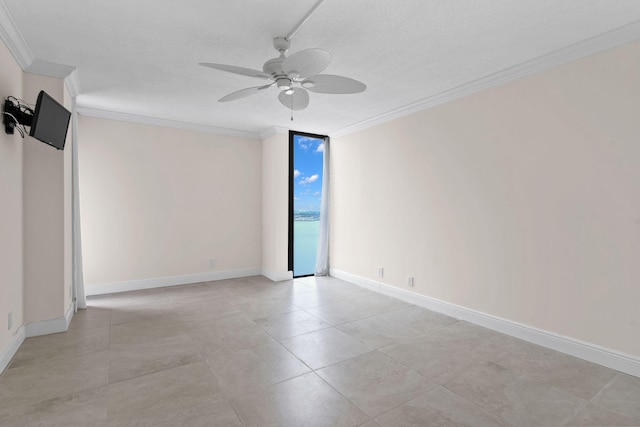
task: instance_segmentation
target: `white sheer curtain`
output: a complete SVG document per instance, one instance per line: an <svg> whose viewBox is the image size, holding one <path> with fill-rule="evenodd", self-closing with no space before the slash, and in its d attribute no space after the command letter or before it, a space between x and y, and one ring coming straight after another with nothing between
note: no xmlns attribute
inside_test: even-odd
<svg viewBox="0 0 640 427"><path fill-rule="evenodd" d="M316 262L315 276L328 276L330 271L329 262L329 207L330 163L330 146L329 137L325 137L323 141L323 171L322 188L320 212L319 230L318 244Z"/></svg>
<svg viewBox="0 0 640 427"><path fill-rule="evenodd" d="M72 218L73 226L72 230L73 240L73 296L75 300L75 309L86 309L86 299L83 272L80 216L78 170L78 153L77 118L76 101L73 97L72 106L72 142L71 146L72 152Z"/></svg>

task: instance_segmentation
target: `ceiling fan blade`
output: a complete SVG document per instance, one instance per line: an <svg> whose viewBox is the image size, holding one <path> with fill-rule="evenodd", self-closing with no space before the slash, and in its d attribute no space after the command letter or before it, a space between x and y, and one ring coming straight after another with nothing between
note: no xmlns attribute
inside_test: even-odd
<svg viewBox="0 0 640 427"><path fill-rule="evenodd" d="M286 58L281 65L283 71L291 77L291 73L295 74L293 78L303 79L317 74L324 70L331 62L331 55L328 51L321 49L314 48L312 49L308 49L297 52Z"/></svg>
<svg viewBox="0 0 640 427"><path fill-rule="evenodd" d="M199 65L219 70L241 75L266 79L270 79L270 76L262 71L241 67L229 65L212 63L199 63Z"/></svg>
<svg viewBox="0 0 640 427"><path fill-rule="evenodd" d="M302 81L301 83L303 87L312 92L332 94L347 94L363 92L366 88L366 85L356 80L342 76L332 75L316 75Z"/></svg>
<svg viewBox="0 0 640 427"><path fill-rule="evenodd" d="M296 110L300 110L304 109L308 106L309 102L309 97L308 93L305 89L299 88L293 88L291 94L287 94L288 91L283 91L279 93L278 99L283 105L289 109Z"/></svg>
<svg viewBox="0 0 640 427"><path fill-rule="evenodd" d="M240 90L227 95L222 98L217 101L219 102L226 102L231 101L249 96L257 93L274 85L276 83L272 83L274 84L264 85L265 86L252 87Z"/></svg>

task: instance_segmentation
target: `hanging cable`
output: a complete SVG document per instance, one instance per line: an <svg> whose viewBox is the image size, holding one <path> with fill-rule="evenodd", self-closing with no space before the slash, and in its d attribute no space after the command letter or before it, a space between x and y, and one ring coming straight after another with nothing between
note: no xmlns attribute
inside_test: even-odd
<svg viewBox="0 0 640 427"><path fill-rule="evenodd" d="M32 112L32 108L29 107L35 107L35 105L33 104L28 103L25 101L21 99L19 99L13 96L8 96L6 99L15 101L15 105L16 103L22 110L26 109Z"/></svg>
<svg viewBox="0 0 640 427"><path fill-rule="evenodd" d="M31 125L31 120L34 114L34 110L27 104L24 101L12 96L8 96L4 104L4 110L2 113L13 120L13 123L4 118L3 122L5 126L5 132L9 134L13 134L13 129L17 129L23 139L29 132L25 127Z"/></svg>
<svg viewBox="0 0 640 427"><path fill-rule="evenodd" d="M25 137L25 133L27 132L25 127L19 123L18 119L12 114L7 112L4 112L4 114L10 117L15 121L14 128L15 129L17 129L23 139ZM19 126L23 126L23 128L22 128Z"/></svg>

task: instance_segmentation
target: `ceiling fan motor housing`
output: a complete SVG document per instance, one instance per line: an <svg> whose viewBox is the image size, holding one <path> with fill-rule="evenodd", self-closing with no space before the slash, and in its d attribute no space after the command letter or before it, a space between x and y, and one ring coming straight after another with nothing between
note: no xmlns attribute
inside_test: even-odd
<svg viewBox="0 0 640 427"><path fill-rule="evenodd" d="M276 79L276 83L277 87L281 90L289 90L292 86L292 80L286 77L281 77Z"/></svg>
<svg viewBox="0 0 640 427"><path fill-rule="evenodd" d="M290 77L282 70L282 62L286 59L283 51L280 56L281 57L271 59L266 62L263 66L263 71L271 76L275 80L277 87L281 90L286 90L290 89L292 85L292 81Z"/></svg>

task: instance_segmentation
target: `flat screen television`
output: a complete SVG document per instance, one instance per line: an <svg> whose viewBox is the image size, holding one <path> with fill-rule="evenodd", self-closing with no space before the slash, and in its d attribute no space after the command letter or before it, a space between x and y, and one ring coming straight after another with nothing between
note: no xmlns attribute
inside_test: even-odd
<svg viewBox="0 0 640 427"><path fill-rule="evenodd" d="M60 150L64 149L67 131L71 115L71 113L44 91L40 91L36 104L30 129L29 135Z"/></svg>

